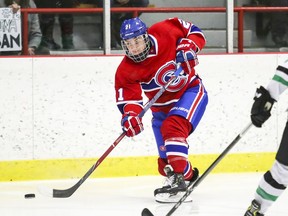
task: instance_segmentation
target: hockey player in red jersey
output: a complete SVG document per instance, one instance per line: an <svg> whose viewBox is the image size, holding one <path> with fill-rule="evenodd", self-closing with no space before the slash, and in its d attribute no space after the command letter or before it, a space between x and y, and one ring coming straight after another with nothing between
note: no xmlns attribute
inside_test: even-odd
<svg viewBox="0 0 288 216"><path fill-rule="evenodd" d="M157 145L159 157L158 160L158 170L160 174L168 178L164 186L155 190L154 195L157 202L177 202L186 190L188 186L198 178L198 171L188 160L188 148L187 137L195 130L205 111L208 100L207 93L200 78L193 68L198 64L197 54L202 50L206 42L205 38L202 32L198 27L191 23L178 18L171 18L155 24L148 28L144 22L138 18L134 18L123 21L120 31L121 44L126 54L116 71L115 80L116 102L121 113L123 114L121 124L123 129L128 137L132 137L140 133L144 128L141 119L138 115L143 109L143 105L142 90L149 100L164 86L176 69L177 64L181 64L183 71L176 80L167 89L151 108L153 117L152 122L152 126Z"/></svg>

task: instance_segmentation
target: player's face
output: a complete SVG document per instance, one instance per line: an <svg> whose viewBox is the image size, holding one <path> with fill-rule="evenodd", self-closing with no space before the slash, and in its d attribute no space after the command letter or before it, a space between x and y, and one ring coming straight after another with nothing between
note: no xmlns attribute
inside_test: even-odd
<svg viewBox="0 0 288 216"><path fill-rule="evenodd" d="M137 55L141 53L145 50L146 46L145 41L143 35L139 35L141 36L137 36L137 37L125 40L124 42L127 47L129 51L132 55Z"/></svg>

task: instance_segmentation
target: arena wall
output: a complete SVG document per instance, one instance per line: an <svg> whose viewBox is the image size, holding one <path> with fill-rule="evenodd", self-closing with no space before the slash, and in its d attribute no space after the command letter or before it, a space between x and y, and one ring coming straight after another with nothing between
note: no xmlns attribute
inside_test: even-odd
<svg viewBox="0 0 288 216"><path fill-rule="evenodd" d="M1 71L0 76L0 174L0 181L43 179L78 178L83 176L86 172L109 147L121 133L120 121L121 116L115 104L114 87L114 77L115 71L123 56L113 56L65 57L6 58L0 58ZM288 54L275 54L266 54L199 55L199 64L196 69L203 81L209 94L209 103L205 114L197 129L188 139L190 145L189 154L193 164L203 172L232 141L250 121L250 111L253 100L255 89L261 85L266 86L273 75L277 65L288 58ZM277 149L287 117L286 111L288 102L287 92L283 94L272 112L272 116L261 129L252 127L216 168L214 172L247 172L264 171L270 167ZM150 124L151 114L149 110L143 119L145 129L143 133L133 138L124 138L96 170L92 177L102 177L148 175L153 175L157 174L156 160L157 156L156 146Z"/></svg>

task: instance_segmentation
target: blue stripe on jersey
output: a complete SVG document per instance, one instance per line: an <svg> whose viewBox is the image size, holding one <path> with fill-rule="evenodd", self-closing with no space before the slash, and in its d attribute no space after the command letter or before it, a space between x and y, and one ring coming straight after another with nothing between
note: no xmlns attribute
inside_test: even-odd
<svg viewBox="0 0 288 216"><path fill-rule="evenodd" d="M160 88L159 84L158 86L153 78L149 83L141 83L142 88L144 92L150 92L158 89Z"/></svg>
<svg viewBox="0 0 288 216"><path fill-rule="evenodd" d="M125 104L121 104L117 105L118 108L122 115L123 114L124 114L123 108Z"/></svg>
<svg viewBox="0 0 288 216"><path fill-rule="evenodd" d="M196 32L202 33L201 29L194 25L190 28L190 33L198 33Z"/></svg>
<svg viewBox="0 0 288 216"><path fill-rule="evenodd" d="M123 102L117 102L117 107L121 113L122 114L124 114L124 106L129 103L131 103L131 101L127 101ZM143 102L142 101L136 102L134 100L134 104L136 104L136 103L143 107Z"/></svg>

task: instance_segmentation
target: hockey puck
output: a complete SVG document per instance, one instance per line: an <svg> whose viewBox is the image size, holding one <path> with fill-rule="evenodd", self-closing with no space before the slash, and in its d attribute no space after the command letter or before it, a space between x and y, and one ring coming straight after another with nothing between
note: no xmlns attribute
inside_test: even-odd
<svg viewBox="0 0 288 216"><path fill-rule="evenodd" d="M25 199L28 199L35 198L35 194L31 193L29 194L25 194L24 198L25 196Z"/></svg>

